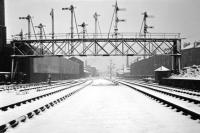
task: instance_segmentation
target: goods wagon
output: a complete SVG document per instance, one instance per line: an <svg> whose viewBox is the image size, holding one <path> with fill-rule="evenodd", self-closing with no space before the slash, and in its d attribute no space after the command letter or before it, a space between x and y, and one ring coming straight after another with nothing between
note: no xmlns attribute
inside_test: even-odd
<svg viewBox="0 0 200 133"><path fill-rule="evenodd" d="M79 73L80 77L83 77L84 75L84 65L83 61L75 57L72 57L68 59L79 64Z"/></svg>
<svg viewBox="0 0 200 133"><path fill-rule="evenodd" d="M154 71L155 69L161 67L159 66L163 66L169 69L173 68L172 67L172 58L171 56L161 55L157 55L150 58L139 61L132 64L131 65L131 75L134 77L138 77L153 76L154 78ZM186 49L181 51L181 68L194 65L200 65L200 48L192 48L190 49Z"/></svg>
<svg viewBox="0 0 200 133"><path fill-rule="evenodd" d="M181 64L182 68L185 67L195 65L200 65L200 48L190 48L192 49L187 49L182 51Z"/></svg>
<svg viewBox="0 0 200 133"><path fill-rule="evenodd" d="M62 57L31 57L27 58L20 58L16 59L17 61L17 72L21 72L24 74L24 78L25 82L38 82L47 81L49 73L50 75L51 73L51 79L54 80L61 80L74 78L78 78L79 76L79 64Z"/></svg>
<svg viewBox="0 0 200 133"><path fill-rule="evenodd" d="M79 64L70 60L68 60L64 58L59 58L61 59L60 64L61 67L60 68L61 70L60 71L61 73L70 74L74 74L79 75Z"/></svg>
<svg viewBox="0 0 200 133"><path fill-rule="evenodd" d="M55 74L59 73L64 74L79 74L79 64L70 60L64 59L66 58L56 57L45 57L41 58L42 57L38 58L33 58L33 72L36 73L50 73Z"/></svg>
<svg viewBox="0 0 200 133"><path fill-rule="evenodd" d="M158 55L151 57L147 59L142 60L135 63L131 64L131 75L137 77L146 77L146 76L150 77L154 77L154 70L162 66L166 67L166 68L170 69L172 65L171 60L172 57L171 56L161 55Z"/></svg>

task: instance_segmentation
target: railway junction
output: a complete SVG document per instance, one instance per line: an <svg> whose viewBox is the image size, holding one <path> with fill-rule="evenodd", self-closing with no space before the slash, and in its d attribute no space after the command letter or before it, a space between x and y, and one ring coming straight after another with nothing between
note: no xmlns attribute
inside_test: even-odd
<svg viewBox="0 0 200 133"><path fill-rule="evenodd" d="M118 79L114 80L98 79L83 79L81 80L75 80L53 83L51 87L46 87L41 85L31 86L22 93L21 91L25 88L20 87L16 90L6 90L1 93L1 97L4 97L3 106L0 113L2 126L0 128L0 132L12 132L17 133L30 132L43 132L47 130L52 133L57 132L104 132L172 132L170 133L177 132L199 132L200 112L199 101L200 103L199 92L195 92L183 90L176 90L178 89L162 86L158 86L154 84L146 84L144 81L136 82ZM12 96L8 101L8 95Z"/></svg>
<svg viewBox="0 0 200 133"><path fill-rule="evenodd" d="M45 132L54 133L78 133L82 132L93 133L100 133L104 132L113 133L142 133L146 132L157 133L198 133L200 129L200 91L198 87L200 83L198 78L180 78L180 75L187 73L195 73L194 75L200 71L200 66L193 65L191 70L189 71L185 58L190 52L181 49L183 39L179 33L150 33L148 30L154 27L148 25L147 19L152 17L146 11L142 13L143 18L140 32L136 33L130 32L119 32L119 22L124 22L124 19L119 19L119 11L124 11L125 9L119 8L117 0L113 6L113 15L108 33L102 33L99 23L99 15L96 11L93 16L95 21L94 25L95 29L94 33L87 32L88 23L84 22L78 26L75 6L62 7L61 11L70 11L70 33L55 33L55 16L53 7L50 12L51 22L51 33L45 33L45 24L34 25L32 16L28 13L25 17L20 16L19 20L26 20L28 25L26 34L21 30L20 34L13 35L10 43L7 43L6 38L5 13L4 0L0 0L0 16L2 21L0 21L0 53L1 57L0 72L0 133L41 133ZM111 59L108 67L108 71L103 74L98 73L96 67L87 64L87 58L84 63L83 59L91 56L98 57L118 57L122 56L126 57L126 66L130 71L121 73L113 72L114 66ZM138 60L129 66L129 57L139 57L144 59ZM40 31L36 34L36 28ZM193 62L199 62L195 58ZM198 52L198 49L191 49ZM101 61L101 66L105 63Z"/></svg>

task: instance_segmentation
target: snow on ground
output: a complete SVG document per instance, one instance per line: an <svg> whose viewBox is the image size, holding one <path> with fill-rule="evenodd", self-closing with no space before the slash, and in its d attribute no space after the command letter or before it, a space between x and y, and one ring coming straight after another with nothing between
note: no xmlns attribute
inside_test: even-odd
<svg viewBox="0 0 200 133"><path fill-rule="evenodd" d="M38 91L36 91L41 89L42 88L36 89L32 89L34 90L27 91L27 93L20 93L20 95L18 91L4 91L0 93L0 107L6 106L14 103L20 102L24 100L25 100L39 96L49 93L54 92L57 90L58 90L71 86L71 84L65 84L65 86L57 85L42 87L48 90Z"/></svg>
<svg viewBox="0 0 200 133"><path fill-rule="evenodd" d="M162 90L162 91L171 93L182 96L198 100L200 100L200 97L195 95L188 95L187 93L195 94L199 95L200 93L198 92L196 92L188 90L180 90L180 88L177 89L177 88L166 86L155 84L150 83L150 84L143 81L142 82L137 80L122 80L120 81L125 81L126 83L126 81L136 84L140 84L145 86L150 87L156 90ZM181 93L178 91L184 92L186 93Z"/></svg>
<svg viewBox="0 0 200 133"><path fill-rule="evenodd" d="M196 80L200 80L200 65L192 65L194 66L185 67L179 72L181 73L177 75L175 74L171 76L170 77L170 78L175 79L187 79Z"/></svg>
<svg viewBox="0 0 200 133"><path fill-rule="evenodd" d="M138 80L126 80L133 83L135 83L144 84L148 86L149 84L152 88L153 86L155 90L156 87L157 89L160 88L160 89L163 88L162 90L164 90L168 89L172 91L174 93L178 91L185 92L181 94L181 95L185 96L188 94L185 95L184 93L190 93L195 95L199 95L200 93L198 92L194 92L196 91L182 89L174 87L172 87L158 84L160 85L157 84L159 83L150 83ZM198 96L189 96L190 98L194 98L195 100L195 98L199 99L200 97ZM181 93L176 93L179 94ZM124 81L126 81L125 79Z"/></svg>
<svg viewBox="0 0 200 133"><path fill-rule="evenodd" d="M172 88L168 87L164 87L167 88L171 89L169 90L163 88L160 88L160 85L159 87L153 86L149 86L152 88L156 90L162 90L164 92L172 93L177 95L190 98L195 99L200 101L200 97L198 96L193 95L189 95L187 94L174 91L172 90L179 90L180 92L180 90L181 89L177 89L170 87ZM185 92L190 92L191 93L191 91L183 90L181 90L181 91ZM196 94L200 94L197 92L198 93L193 92L192 93ZM147 83L145 86L149 87ZM133 81L132 83L134 83ZM139 82L138 84L140 84Z"/></svg>
<svg viewBox="0 0 200 133"><path fill-rule="evenodd" d="M32 101L31 103L27 103L20 106L21 107L16 107L12 109L9 108L8 111L0 111L0 125L8 123L10 121L20 117L21 116L26 114L36 109L40 108L40 107L53 101L64 96L69 93L76 90L85 85L89 83L89 81L85 83L80 86L73 87L65 90L61 92L57 93L54 94L46 97L41 98L40 100ZM62 89L70 86L62 86L64 87L60 87L57 89ZM17 94L17 99L19 99L19 97ZM24 97L22 96L21 96L22 98ZM8 100L9 96L7 99ZM13 97L12 99L14 99Z"/></svg>
<svg viewBox="0 0 200 133"><path fill-rule="evenodd" d="M177 98L170 96L167 95L162 93L151 90L150 89L135 85L131 84L130 85L138 89L153 95L161 98L167 101L169 101L173 103L175 103L180 106L195 112L199 114L200 114L200 107L197 105L193 103L187 101L181 100Z"/></svg>
<svg viewBox="0 0 200 133"><path fill-rule="evenodd" d="M9 129L9 133L42 133L46 132L51 133L199 133L200 127L198 121L191 120L189 117L184 116L180 113L175 112L175 110L165 107L160 104L141 94L135 91L130 88L123 86L111 86L112 82L111 84L104 80L94 80L94 84L86 88L77 93L65 101L46 111L38 116L33 118L25 123L20 125L13 129ZM108 86L104 85L108 84Z"/></svg>

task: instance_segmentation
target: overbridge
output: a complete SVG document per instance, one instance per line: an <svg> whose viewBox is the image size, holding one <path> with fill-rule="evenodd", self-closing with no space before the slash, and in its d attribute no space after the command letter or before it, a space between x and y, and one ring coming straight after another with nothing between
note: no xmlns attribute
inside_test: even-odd
<svg viewBox="0 0 200 133"><path fill-rule="evenodd" d="M138 33L120 33L117 37L113 34L74 34L73 40L71 37L70 39L70 34L55 34L55 36L52 40L51 35L44 36L46 38L34 39L25 39L15 37L15 39L11 42L13 49L14 53L12 57L16 57L39 56L142 56L146 58L156 55L165 55L172 56L173 65L172 69L176 70L180 70L180 60L179 58L181 54L180 51L180 47L181 41L180 34L170 33L149 33L144 36ZM39 38L39 35L38 36L34 38Z"/></svg>
<svg viewBox="0 0 200 133"><path fill-rule="evenodd" d="M98 35L101 37L95 38L91 34L86 38L80 38L81 34L76 38L70 39L72 38L59 38L53 39L49 38L41 39L26 40L20 39L15 39L11 42L12 46L15 51L15 55L28 55L43 56L52 55L75 56L152 56L156 54L172 55L181 54L178 53L181 41L180 34L165 33L161 34L155 33L150 34L145 38L140 35L136 33L134 34L122 34L117 39L112 36L106 37L106 34ZM29 48L28 52L23 50L24 46Z"/></svg>
<svg viewBox="0 0 200 133"><path fill-rule="evenodd" d="M14 39L11 43L13 49L12 62L12 74L13 72L16 58L30 57L41 56L143 56L144 59L155 55L165 55L172 56L172 69L177 73L180 69L180 57L181 53L180 51L181 41L180 34L176 33L151 33L147 30L154 27L147 24L147 18L152 17L145 12L143 14L143 20L141 28L139 33L122 33L118 32L118 23L126 21L123 19L119 19L118 12L124 10L123 8L119 8L117 2L113 6L114 10L110 26L108 33L102 33L100 28L98 18L99 14L95 12L94 16L95 22L95 33L87 33L86 26L88 25L84 22L80 25L77 24L75 12L75 7L72 5L66 8L62 8L62 10L69 10L71 13L71 33L54 33L54 10L53 8L50 14L52 19L52 33L46 34L44 29L44 25L40 23L38 26L33 26L32 18L29 14L27 17L22 17L18 18L27 20L28 24L28 31L26 35L21 32L18 36L13 36ZM34 27L39 28L39 34L36 34ZM83 29L80 33L78 30L78 25ZM76 25L76 34L74 31L74 21ZM34 34L31 34L31 24L33 29ZM115 32L111 33L112 26L114 26L114 31ZM99 32L97 31L99 27Z"/></svg>

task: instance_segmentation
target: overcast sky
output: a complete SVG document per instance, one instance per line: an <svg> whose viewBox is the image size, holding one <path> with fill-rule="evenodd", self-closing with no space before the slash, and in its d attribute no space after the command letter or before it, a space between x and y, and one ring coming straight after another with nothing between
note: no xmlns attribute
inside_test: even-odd
<svg viewBox="0 0 200 133"><path fill-rule="evenodd" d="M38 25L39 23L43 23L46 27L46 33L51 32L51 23L50 12L51 8L55 8L55 32L58 33L70 32L70 12L60 10L64 7L68 7L72 4L76 7L75 11L78 23L86 22L89 26L87 28L88 32L94 32L94 20L93 16L94 12L98 12L101 16L99 18L101 28L102 32L108 32L110 24L113 11L112 5L115 5L115 0L5 0L6 14L6 19L7 33L8 39L11 38L11 35L19 33L22 28L24 32L27 32L27 22L17 19L21 16L26 16L29 14L34 17L33 19L34 25ZM150 18L147 20L149 25L156 27L149 32L175 33L181 33L182 37L187 38L183 41L189 41L193 42L196 40L200 40L200 32L199 28L200 22L200 0L118 0L118 6L126 9L127 10L119 13L119 18L126 19L126 22L119 24L119 32L139 32L141 25L142 21L142 17L141 13L145 11L149 14L154 16L154 18ZM88 61L89 64L98 65L100 63L93 63L94 61L97 62L96 58ZM122 57L113 60L114 63L121 59ZM97 60L103 60L101 57ZM107 59L106 62L110 62Z"/></svg>

